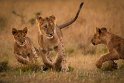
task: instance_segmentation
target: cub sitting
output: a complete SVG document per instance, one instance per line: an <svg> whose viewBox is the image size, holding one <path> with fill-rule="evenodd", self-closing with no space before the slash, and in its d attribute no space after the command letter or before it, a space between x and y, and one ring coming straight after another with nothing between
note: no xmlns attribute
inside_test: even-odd
<svg viewBox="0 0 124 83"><path fill-rule="evenodd" d="M117 68L117 65L114 61L114 60L123 59L124 59L124 39L116 35L109 32L108 32L106 28L100 28L102 29L98 28L96 30L96 34L94 36L91 41L93 45L102 44L106 45L109 51L109 53L105 55L104 55L101 57L100 58L97 62L96 64L97 68L101 68L103 63L106 61L113 61L113 67L113 68Z"/></svg>

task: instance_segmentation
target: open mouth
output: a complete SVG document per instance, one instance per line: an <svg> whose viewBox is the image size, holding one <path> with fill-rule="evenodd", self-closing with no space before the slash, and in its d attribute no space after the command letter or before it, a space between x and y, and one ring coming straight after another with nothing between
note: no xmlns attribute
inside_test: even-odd
<svg viewBox="0 0 124 83"><path fill-rule="evenodd" d="M52 39L53 38L53 34L52 36L51 34L47 36L48 39Z"/></svg>
<svg viewBox="0 0 124 83"><path fill-rule="evenodd" d="M17 41L17 42L20 46L24 46L26 44L26 40L25 42L21 42Z"/></svg>
<svg viewBox="0 0 124 83"><path fill-rule="evenodd" d="M52 39L54 37L52 36L47 36L48 39Z"/></svg>

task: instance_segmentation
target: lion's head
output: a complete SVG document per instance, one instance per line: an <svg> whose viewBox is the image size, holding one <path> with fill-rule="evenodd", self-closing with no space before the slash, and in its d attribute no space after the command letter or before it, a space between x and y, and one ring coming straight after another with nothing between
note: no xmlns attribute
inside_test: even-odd
<svg viewBox="0 0 124 83"><path fill-rule="evenodd" d="M12 33L16 42L20 45L24 45L25 44L25 40L28 29L27 31L27 27L26 27L22 30L17 30L16 28L12 28Z"/></svg>
<svg viewBox="0 0 124 83"><path fill-rule="evenodd" d="M39 17L41 16L37 17L37 20L39 27L40 32L44 35L48 37L46 38L53 38L54 34L55 24L55 16L51 15L53 16L50 16L45 18Z"/></svg>
<svg viewBox="0 0 124 83"><path fill-rule="evenodd" d="M93 45L102 44L106 44L107 41L110 40L110 37L106 28L102 27L104 28L99 29L101 28L96 28L96 32L93 37L91 41Z"/></svg>

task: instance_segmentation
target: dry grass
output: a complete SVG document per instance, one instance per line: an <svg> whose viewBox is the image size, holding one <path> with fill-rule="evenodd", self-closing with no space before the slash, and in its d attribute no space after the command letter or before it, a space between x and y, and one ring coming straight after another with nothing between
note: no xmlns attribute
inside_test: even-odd
<svg viewBox="0 0 124 83"><path fill-rule="evenodd" d="M31 83L40 83L38 82L43 83L64 83L62 82L67 83L96 83L100 82L101 83L123 83L124 80L123 77L124 76L123 69L120 69L112 71L103 71L96 68L94 64L95 64L95 62L98 57L99 56L84 56L79 55L75 56L69 57L69 59L71 67L74 67L74 70L69 72L60 72L50 71L50 70L46 72L40 71L34 72L36 71L29 70L25 71L19 70L13 70L6 72L4 72L0 73L0 80L6 83L6 82L11 83L28 83L26 82Z"/></svg>
<svg viewBox="0 0 124 83"><path fill-rule="evenodd" d="M124 10L123 12L124 6L124 1L122 0L40 0L33 1L33 0L27 1L21 0L15 1L17 0L0 0L0 8L2 12L0 12L0 60L4 61L8 61L8 66L12 67L13 68L20 66L19 65L16 60L13 53L13 44L14 42L13 37L11 33L11 29L14 27L20 29L21 29L26 26L29 28L28 35L32 40L35 46L39 47L38 43L37 42L37 25L31 23L35 23L34 18L35 18L35 14L40 12L43 17L51 15L55 15L57 19L57 24L61 24L66 21L67 21L72 17L74 16L81 1L84 1L84 5L83 10L82 10L78 19L73 25L69 26L71 28L64 29L62 30L64 35L64 40L67 56L69 60L69 64L71 65L72 69L72 71L66 73L50 71L46 72L39 71L35 72L29 69L26 70L28 71L22 71L18 69L17 70L13 69L11 69L8 71L4 72L0 72L0 83L23 83L21 82L28 83L64 83L62 82L69 83L119 83L123 83L124 79L124 74L122 65L123 61L117 62L120 64L118 70L110 71L103 71L96 69L95 64L96 60L103 54L108 52L108 50L103 45L99 45L96 47L91 45L90 42L91 39L96 27L107 27L109 31L120 36L124 38L124 27L123 29L124 23ZM12 11L16 11L18 13L22 15L24 15L24 23L22 24L21 18L13 14Z"/></svg>

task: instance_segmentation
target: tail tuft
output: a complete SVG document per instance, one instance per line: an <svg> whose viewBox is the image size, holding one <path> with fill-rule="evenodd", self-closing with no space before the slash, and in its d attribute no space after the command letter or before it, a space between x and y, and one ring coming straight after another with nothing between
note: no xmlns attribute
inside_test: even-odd
<svg viewBox="0 0 124 83"><path fill-rule="evenodd" d="M84 3L85 2L81 2L80 7L81 9L82 7Z"/></svg>

